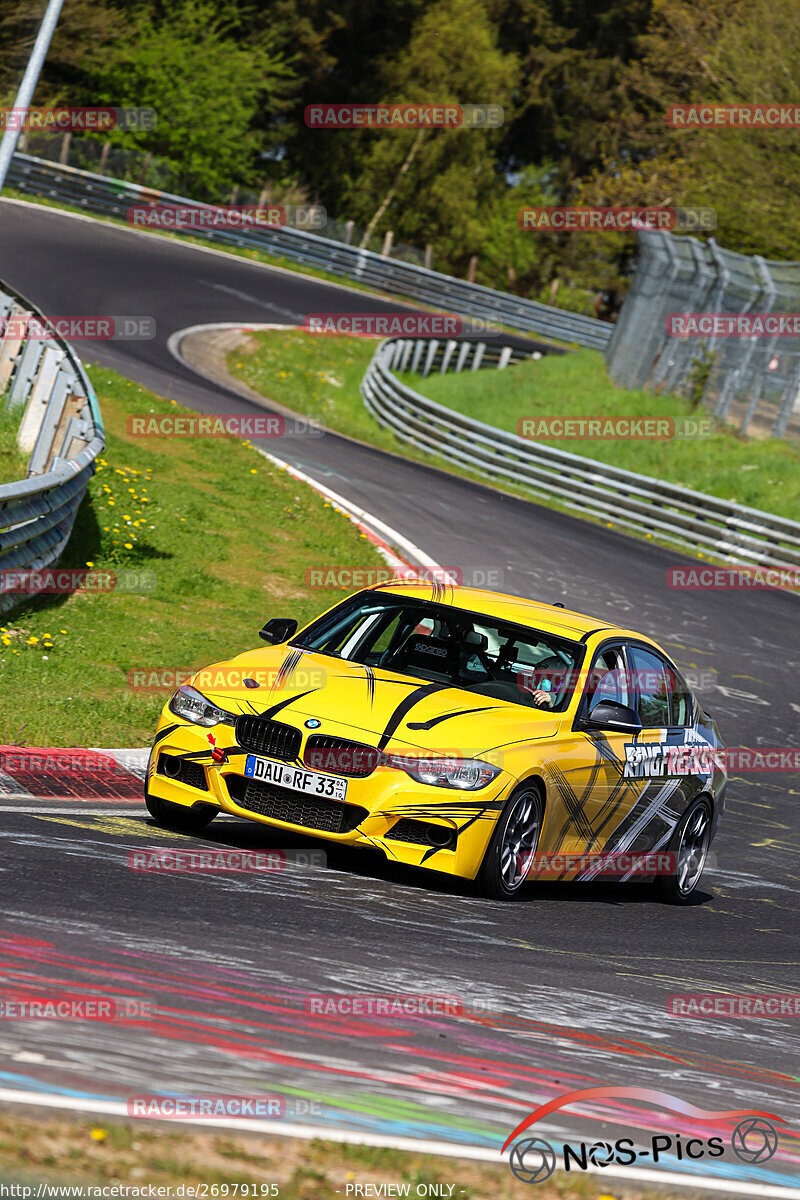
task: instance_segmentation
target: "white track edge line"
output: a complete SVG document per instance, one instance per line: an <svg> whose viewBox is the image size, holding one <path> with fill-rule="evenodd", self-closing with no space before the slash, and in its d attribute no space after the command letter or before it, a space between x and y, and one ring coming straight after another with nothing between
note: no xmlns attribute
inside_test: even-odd
<svg viewBox="0 0 800 1200"><path fill-rule="evenodd" d="M234 1118L222 1119L187 1118L170 1124L232 1129L245 1132L271 1133L276 1136L334 1141L343 1144L366 1145L448 1157L468 1159L499 1165L503 1163L499 1150L434 1140L354 1132L345 1128L312 1126L282 1122L279 1129L275 1122ZM599 1167L588 1173L638 1182L656 1183L662 1186L690 1186L700 1190L723 1192L750 1197L774 1197L778 1200L800 1200L800 1189L788 1188L637 1168L619 1169ZM120 1101L106 1101L0 1088L0 1103L20 1104L136 1119L129 1116L126 1104Z"/></svg>

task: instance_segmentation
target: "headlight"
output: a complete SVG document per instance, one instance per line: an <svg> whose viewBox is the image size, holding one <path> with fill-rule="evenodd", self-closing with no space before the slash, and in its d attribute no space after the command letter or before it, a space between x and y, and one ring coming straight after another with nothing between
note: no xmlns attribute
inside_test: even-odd
<svg viewBox="0 0 800 1200"><path fill-rule="evenodd" d="M178 689L172 697L169 703L169 709L176 715L193 723L206 727L210 727L223 723L232 724L235 720L233 714L219 708L206 699L202 694L192 687L185 685Z"/></svg>
<svg viewBox="0 0 800 1200"><path fill-rule="evenodd" d="M399 767L420 783L436 786L472 791L478 790L484 787L500 773L500 768L486 763L480 760L462 759L410 758L401 756L389 756L388 765Z"/></svg>

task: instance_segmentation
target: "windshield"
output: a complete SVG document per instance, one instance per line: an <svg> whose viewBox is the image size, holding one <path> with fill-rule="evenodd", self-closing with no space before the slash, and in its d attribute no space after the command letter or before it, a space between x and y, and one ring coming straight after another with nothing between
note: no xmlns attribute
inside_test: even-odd
<svg viewBox="0 0 800 1200"><path fill-rule="evenodd" d="M525 627L415 598L369 592L351 598L310 626L290 644L360 664L463 689L478 695L533 707L542 707L541 692L547 693L547 706L551 711L565 708L585 648L579 644Z"/></svg>

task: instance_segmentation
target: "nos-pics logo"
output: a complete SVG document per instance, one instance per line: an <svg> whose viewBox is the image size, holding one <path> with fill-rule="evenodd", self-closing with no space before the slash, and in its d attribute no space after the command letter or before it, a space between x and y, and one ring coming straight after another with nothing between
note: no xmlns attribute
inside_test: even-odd
<svg viewBox="0 0 800 1200"><path fill-rule="evenodd" d="M730 1136L730 1149L737 1158L749 1164L763 1164L773 1158L778 1146L778 1133L773 1122L784 1122L781 1117L756 1110L737 1110L715 1111L700 1109L667 1093L647 1088L627 1087L599 1087L570 1092L543 1105L517 1126L502 1148L502 1154L516 1138L549 1113L576 1102L616 1097L641 1100L697 1121L711 1124L736 1119L738 1123ZM567 1171L606 1167L612 1165L629 1166L636 1162L657 1164L667 1153L685 1161L722 1157L726 1150L725 1138L716 1135L706 1139L695 1137L685 1139L680 1135L659 1134L651 1137L649 1145L638 1149L631 1138L620 1138L613 1142L598 1141L592 1144L563 1145L561 1169ZM513 1174L524 1183L537 1184L548 1180L559 1165L559 1154L549 1142L537 1135L514 1142L508 1163Z"/></svg>

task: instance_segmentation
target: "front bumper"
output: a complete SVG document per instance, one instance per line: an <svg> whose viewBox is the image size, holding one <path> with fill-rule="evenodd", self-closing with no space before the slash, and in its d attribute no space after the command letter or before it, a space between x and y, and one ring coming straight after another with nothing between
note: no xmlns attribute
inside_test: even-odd
<svg viewBox="0 0 800 1200"><path fill-rule="evenodd" d="M420 784L401 769L379 766L366 778L347 778L347 795L344 803L320 799L262 783L245 790L255 782L244 777L246 751L237 746L231 727L217 726L212 731L218 750L225 750L227 762L214 762L206 730L188 723L177 723L171 712L158 728L148 767L146 787L151 795L181 805L209 804L223 811L258 823L348 845L368 847L381 851L389 860L469 879L477 875L497 818L515 780L504 771L480 791L472 792ZM177 772L172 778L164 771ZM254 801L258 789L263 793Z"/></svg>

